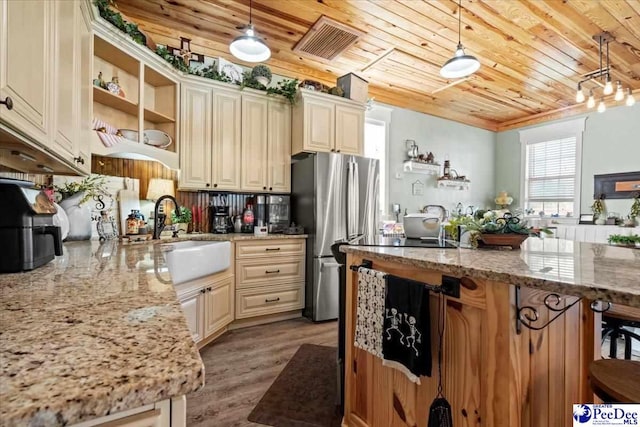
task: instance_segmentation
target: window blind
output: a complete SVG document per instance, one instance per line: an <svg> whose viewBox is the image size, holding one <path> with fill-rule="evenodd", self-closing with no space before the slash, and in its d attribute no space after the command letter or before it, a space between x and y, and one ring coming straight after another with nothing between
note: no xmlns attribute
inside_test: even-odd
<svg viewBox="0 0 640 427"><path fill-rule="evenodd" d="M572 202L575 196L576 176L576 150L577 138L573 136L564 138L530 144L526 148L526 201L531 202Z"/></svg>

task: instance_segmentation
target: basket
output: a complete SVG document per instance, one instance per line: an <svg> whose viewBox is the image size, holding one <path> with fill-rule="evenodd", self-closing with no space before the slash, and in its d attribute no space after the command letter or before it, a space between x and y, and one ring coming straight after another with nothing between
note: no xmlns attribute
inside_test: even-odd
<svg viewBox="0 0 640 427"><path fill-rule="evenodd" d="M485 245L494 246L510 246L513 248L519 248L522 243L529 237L527 234L507 233L501 233L495 234L483 233L480 235L480 239Z"/></svg>

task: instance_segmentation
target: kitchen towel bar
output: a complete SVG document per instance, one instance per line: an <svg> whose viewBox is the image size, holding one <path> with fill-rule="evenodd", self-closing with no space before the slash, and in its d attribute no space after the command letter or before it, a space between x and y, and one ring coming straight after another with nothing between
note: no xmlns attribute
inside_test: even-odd
<svg viewBox="0 0 640 427"><path fill-rule="evenodd" d="M435 285L417 281L410 279L405 279L405 280L419 283L429 290L436 293L441 293L448 296L456 298L460 298L460 280L459 278L443 275L441 285ZM355 272L358 272L359 268L364 268L373 269L373 262L369 260L364 259L360 265L351 265L350 269Z"/></svg>

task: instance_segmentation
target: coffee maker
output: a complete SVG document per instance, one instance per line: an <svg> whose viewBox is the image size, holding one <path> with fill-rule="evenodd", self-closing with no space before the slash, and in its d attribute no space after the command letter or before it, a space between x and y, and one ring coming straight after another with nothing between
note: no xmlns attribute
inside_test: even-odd
<svg viewBox="0 0 640 427"><path fill-rule="evenodd" d="M268 213L267 215L268 229L269 233L282 233L286 231L290 224L290 196L286 195L269 195L267 198L267 209Z"/></svg>

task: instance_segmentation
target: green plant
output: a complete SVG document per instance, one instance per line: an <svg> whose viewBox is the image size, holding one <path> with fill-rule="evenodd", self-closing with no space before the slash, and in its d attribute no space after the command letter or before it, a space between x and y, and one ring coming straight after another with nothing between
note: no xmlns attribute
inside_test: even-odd
<svg viewBox="0 0 640 427"><path fill-rule="evenodd" d="M135 23L127 22L123 19L122 15L110 8L114 4L113 0L95 0L94 3L97 7L101 17L128 35L137 43L144 45L146 45L146 37L139 29Z"/></svg>
<svg viewBox="0 0 640 427"><path fill-rule="evenodd" d="M453 239L458 239L458 227L462 226L474 234L508 234L539 235L540 233L551 234L550 230L546 228L536 228L529 226L526 221L522 220L516 215L506 214L500 218L495 211L487 211L482 216L478 215L473 216L469 215L454 215L449 219L445 229Z"/></svg>
<svg viewBox="0 0 640 427"><path fill-rule="evenodd" d="M297 90L299 83L299 79L294 79L290 80L286 79L277 83L275 87L271 87L267 88L267 94L272 95L279 95L284 97L293 105L296 99Z"/></svg>
<svg viewBox="0 0 640 427"><path fill-rule="evenodd" d="M90 175L79 182L69 181L60 186L54 184L54 191L59 194L62 200L70 197L80 192L84 192L84 196L78 203L82 204L96 196L106 194L105 183L105 177L101 175Z"/></svg>
<svg viewBox="0 0 640 427"><path fill-rule="evenodd" d="M630 213L628 216L629 219L633 219L639 216L640 216L640 195L635 195L634 200L630 209Z"/></svg>
<svg viewBox="0 0 640 427"><path fill-rule="evenodd" d="M591 207L591 209L594 214L594 219L597 219L601 217L604 213L605 209L604 202L602 198L597 198L594 202Z"/></svg>
<svg viewBox="0 0 640 427"><path fill-rule="evenodd" d="M271 70L265 65L261 64L254 67L251 72L251 76L253 79L257 79L259 77L265 77L268 82L270 82L272 78L272 75Z"/></svg>
<svg viewBox="0 0 640 427"><path fill-rule="evenodd" d="M218 72L216 68L212 65L211 65L199 70L192 72L190 71L191 74L210 79L222 82L233 83L232 79L230 77L223 73Z"/></svg>
<svg viewBox="0 0 640 427"><path fill-rule="evenodd" d="M635 244L640 244L640 235L632 235L628 236L616 234L613 234L608 237L609 244L627 245L632 246L637 245Z"/></svg>
<svg viewBox="0 0 640 427"><path fill-rule="evenodd" d="M163 58L167 62L171 65L178 70L186 73L190 73L189 66L184 62L182 58L174 55L164 46L158 46L156 49L156 54Z"/></svg>
<svg viewBox="0 0 640 427"><path fill-rule="evenodd" d="M192 213L190 209L183 206L182 205L179 209L179 215L176 214L176 210L174 209L171 214L171 219L172 223L190 223L192 219Z"/></svg>
<svg viewBox="0 0 640 427"><path fill-rule="evenodd" d="M241 84L241 89L244 89L246 87L250 88L264 91L267 90L266 86L256 80L252 75L250 71L247 71L243 72L243 80Z"/></svg>

